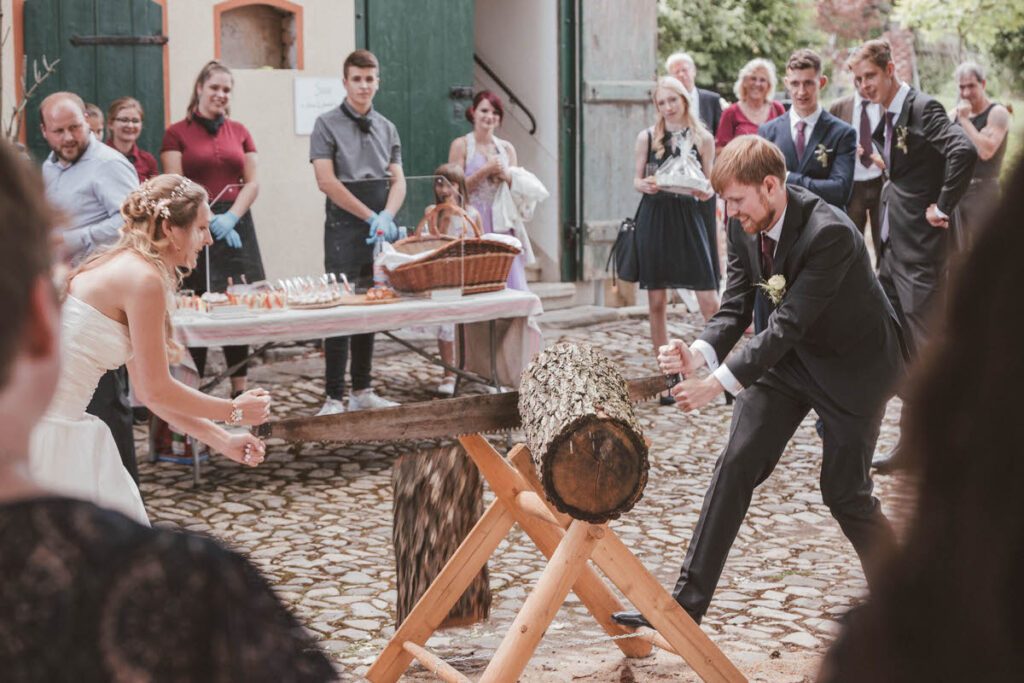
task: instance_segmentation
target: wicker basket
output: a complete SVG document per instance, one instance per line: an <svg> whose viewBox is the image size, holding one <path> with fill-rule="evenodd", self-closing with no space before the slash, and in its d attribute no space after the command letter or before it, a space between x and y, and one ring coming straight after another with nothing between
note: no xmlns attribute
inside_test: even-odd
<svg viewBox="0 0 1024 683"><path fill-rule="evenodd" d="M504 290L513 261L521 251L503 243L480 239L481 229L463 208L450 203L440 203L425 213L413 236L395 243L394 248L401 253L412 254L431 252L429 256L415 262L402 265L388 271L390 283L397 290L409 292L423 292L435 289L460 287L465 294ZM474 237L459 238L442 234L438 225L442 219L449 216L458 216L474 230Z"/></svg>

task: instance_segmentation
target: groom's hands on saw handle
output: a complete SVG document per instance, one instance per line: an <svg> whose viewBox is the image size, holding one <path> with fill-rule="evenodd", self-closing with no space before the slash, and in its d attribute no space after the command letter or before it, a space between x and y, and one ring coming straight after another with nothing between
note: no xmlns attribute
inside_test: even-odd
<svg viewBox="0 0 1024 683"><path fill-rule="evenodd" d="M681 339L671 339L668 344L659 348L658 361L661 372L667 376L677 375L683 379L670 388L671 395L675 398L677 406L684 411L690 411L701 408L722 393L724 389L720 382L712 375L702 379L691 379L694 372L707 363L701 353L693 354Z"/></svg>

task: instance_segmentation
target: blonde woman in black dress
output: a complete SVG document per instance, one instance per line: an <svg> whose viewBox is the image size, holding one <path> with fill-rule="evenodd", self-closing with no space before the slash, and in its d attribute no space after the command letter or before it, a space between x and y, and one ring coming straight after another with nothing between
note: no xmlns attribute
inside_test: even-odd
<svg viewBox="0 0 1024 683"><path fill-rule="evenodd" d="M679 288L695 290L702 315L707 320L718 311L719 300L711 253L700 202L712 197L711 193L678 194L659 190L653 179L654 172L668 157L680 154L682 141L689 139L692 143L690 153L694 154L706 176L710 176L715 150L713 137L691 110L684 86L674 77L661 77L652 97L657 113L655 125L640 132L636 138L634 188L642 194L636 222L636 242L639 270L639 286L648 293L650 327L654 351L667 342L667 311L668 290Z"/></svg>

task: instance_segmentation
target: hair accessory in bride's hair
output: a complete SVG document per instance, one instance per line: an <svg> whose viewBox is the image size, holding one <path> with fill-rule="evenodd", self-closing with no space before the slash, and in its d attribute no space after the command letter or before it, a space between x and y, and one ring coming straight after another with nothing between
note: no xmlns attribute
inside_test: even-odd
<svg viewBox="0 0 1024 683"><path fill-rule="evenodd" d="M186 192L192 185L192 181L183 176L181 182L174 188L170 194L170 199L173 200L184 197Z"/></svg>

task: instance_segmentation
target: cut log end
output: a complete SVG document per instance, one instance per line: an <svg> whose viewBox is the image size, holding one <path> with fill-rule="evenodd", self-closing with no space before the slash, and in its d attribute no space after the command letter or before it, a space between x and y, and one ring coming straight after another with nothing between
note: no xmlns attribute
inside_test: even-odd
<svg viewBox="0 0 1024 683"><path fill-rule="evenodd" d="M614 519L631 509L640 498L647 482L648 472L647 447L635 432L614 419L586 416L564 434L563 438L552 443L542 466L542 478L545 490L557 509L577 519L598 523Z"/></svg>

